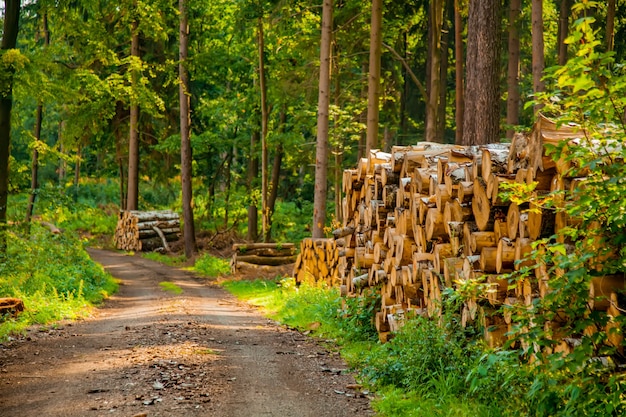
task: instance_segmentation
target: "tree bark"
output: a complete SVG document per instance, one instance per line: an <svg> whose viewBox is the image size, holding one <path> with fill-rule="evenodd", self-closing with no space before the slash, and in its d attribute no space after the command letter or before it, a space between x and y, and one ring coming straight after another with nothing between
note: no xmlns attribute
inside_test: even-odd
<svg viewBox="0 0 626 417"><path fill-rule="evenodd" d="M192 151L190 139L190 106L189 75L186 67L188 54L189 26L188 21L188 10L186 0L179 0L179 11L180 15L179 28L179 72L180 82L179 86L180 116L181 156L181 177L183 221L184 223L183 236L185 248L185 256L188 258L192 257L197 251L195 232L194 217L192 203L193 198L192 181Z"/></svg>
<svg viewBox="0 0 626 417"><path fill-rule="evenodd" d="M429 36L430 43L429 48L429 79L428 98L429 102L426 111L426 132L425 137L426 141L434 142L439 141L437 137L437 130L440 93L441 61L441 38L443 23L443 0L434 0L430 1Z"/></svg>
<svg viewBox="0 0 626 417"><path fill-rule="evenodd" d="M139 133L138 129L139 111L139 106L135 98L131 98L130 103L130 120L129 147L128 164L127 208L129 210L137 210L138 206L138 197L139 189L138 185L139 179ZM131 34L131 57L140 59L139 44L139 36L138 23L135 19L132 23ZM133 88L137 88L138 76L134 69L131 79Z"/></svg>
<svg viewBox="0 0 626 417"><path fill-rule="evenodd" d="M31 171L31 191L29 198L25 221L29 224L33 215L36 198L39 187L38 175L39 167L39 152L38 148L41 138L41 132L43 117L43 103L40 101L37 106L34 133L34 144L32 156ZM49 45L49 32L47 14L42 14L42 28L44 35L44 48Z"/></svg>
<svg viewBox="0 0 626 417"><path fill-rule="evenodd" d="M31 169L31 191L29 197L25 221L29 223L33 215L36 198L39 187L38 177L39 165L39 156L38 145L40 141L43 113L43 106L40 102L37 107L36 112L36 116L34 130L34 140L35 142L33 147Z"/></svg>
<svg viewBox="0 0 626 417"><path fill-rule="evenodd" d="M557 43L558 51L558 65L563 66L567 61L567 44L564 42L568 35L568 28L569 18L571 10L571 0L561 0L560 5L559 17L558 26Z"/></svg>
<svg viewBox="0 0 626 417"><path fill-rule="evenodd" d="M283 154L283 147L282 143L278 143L275 150L272 168L272 175L271 188L268 203L268 209L269 213L268 218L268 228L265 240L265 242L270 242L272 238L271 234L271 230L273 222L272 220L275 208L278 192L280 177Z"/></svg>
<svg viewBox="0 0 626 417"><path fill-rule="evenodd" d="M507 97L507 112L506 121L508 126L507 131L507 137L512 138L515 132L514 126L519 124L520 89L519 82L520 48L519 25L519 18L521 11L521 0L510 0L509 20L508 49Z"/></svg>
<svg viewBox="0 0 626 417"><path fill-rule="evenodd" d="M251 134L250 143L250 155L248 165L248 179L247 177L249 195L253 196L254 184L255 180L258 175L258 159L256 156L256 147L259 140L259 131L255 131ZM248 224L247 241L255 242L258 238L258 208L252 199L248 209Z"/></svg>
<svg viewBox="0 0 626 417"><path fill-rule="evenodd" d="M0 256L6 255L7 241L6 229L7 223L7 210L9 178L9 160L10 152L12 97L13 77L13 72L3 75L8 78L8 82L0 88ZM0 48L2 52L16 47L16 43L19 27L20 0L4 0L4 16L2 41L0 44Z"/></svg>
<svg viewBox="0 0 626 417"><path fill-rule="evenodd" d="M312 238L319 238L324 236L324 227L326 219L326 208L327 190L329 115L330 89L330 76L331 44L333 20L333 0L323 0L321 36L320 55L319 92L318 97L317 135L316 152L315 181L312 234Z"/></svg>
<svg viewBox="0 0 626 417"><path fill-rule="evenodd" d="M545 66L543 28L543 0L532 0L532 24L531 28L532 36L532 66L533 90L535 94L545 91L545 86L542 79ZM541 110L542 106L535 103L534 110L536 114Z"/></svg>
<svg viewBox="0 0 626 417"><path fill-rule="evenodd" d="M463 145L475 145L499 142L499 102L500 98L499 81L499 39L500 17L498 0L484 0L482 1L471 1L469 5L467 51L467 74L463 131Z"/></svg>
<svg viewBox="0 0 626 417"><path fill-rule="evenodd" d="M262 234L264 240L267 233L268 225L268 151L267 143L268 125L267 91L264 56L264 39L263 16L258 17L258 43L259 65L259 77L261 101L261 160L262 200Z"/></svg>
<svg viewBox="0 0 626 417"><path fill-rule="evenodd" d="M615 22L616 4L616 0L608 0L607 5L606 30L605 38L606 48L607 51L613 51L614 47L614 38L615 34L614 32Z"/></svg>
<svg viewBox="0 0 626 417"><path fill-rule="evenodd" d="M439 99L439 104L436 137L441 143L445 143L446 114L448 90L447 85L447 78L449 63L450 22L454 19L453 0L445 0L444 10L448 15L448 17L443 19L441 39L440 82L439 90L440 94Z"/></svg>
<svg viewBox="0 0 626 417"><path fill-rule="evenodd" d="M119 182L120 210L126 210L127 195L125 187L126 183L126 178L124 168L124 162L126 159L123 154L122 150L124 147L122 142L123 134L121 129L122 121L125 115L122 101L118 101L116 104L116 113L113 120L113 129L116 142L116 159L118 166Z"/></svg>
<svg viewBox="0 0 626 417"><path fill-rule="evenodd" d="M460 8L460 0L454 0L455 32L455 82L456 86L455 103L456 109L455 120L456 126L455 139L455 143L459 144L463 143L464 92L464 68L463 64L464 60L463 53L463 23Z"/></svg>
<svg viewBox="0 0 626 417"><path fill-rule="evenodd" d="M370 150L378 147L379 115L380 85L381 58L382 40L382 0L372 0L371 26L370 35L369 71L368 82L368 107L366 148L365 157L368 155Z"/></svg>

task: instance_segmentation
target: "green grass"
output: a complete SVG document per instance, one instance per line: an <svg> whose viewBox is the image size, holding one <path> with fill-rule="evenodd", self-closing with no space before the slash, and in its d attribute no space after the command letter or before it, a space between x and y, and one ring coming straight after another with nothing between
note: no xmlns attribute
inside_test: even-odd
<svg viewBox="0 0 626 417"><path fill-rule="evenodd" d="M83 244L79 238L68 232L58 235L54 235L36 223L31 226L31 234L27 236L16 230L8 229L8 240L7 257L0 265L0 297L17 297L24 301L26 310L15 318L10 318L0 322L0 340L4 340L12 334L21 333L32 324L45 324L64 319L73 319L87 315L93 306L99 303L109 295L117 290L117 282L99 265L92 261L84 249Z"/></svg>
<svg viewBox="0 0 626 417"><path fill-rule="evenodd" d="M169 266L175 267L179 267L185 264L186 260L185 255L176 256L172 256L163 254L156 252L142 252L141 255L143 258L151 260L162 263Z"/></svg>
<svg viewBox="0 0 626 417"><path fill-rule="evenodd" d="M167 281L164 281L159 283L159 285L164 291L173 293L177 295L181 294L184 291L179 286L171 282Z"/></svg>
<svg viewBox="0 0 626 417"><path fill-rule="evenodd" d="M209 254L204 254L197 259L196 260L194 266L189 269L201 275L208 277L217 277L229 275L231 269L229 260L215 257Z"/></svg>

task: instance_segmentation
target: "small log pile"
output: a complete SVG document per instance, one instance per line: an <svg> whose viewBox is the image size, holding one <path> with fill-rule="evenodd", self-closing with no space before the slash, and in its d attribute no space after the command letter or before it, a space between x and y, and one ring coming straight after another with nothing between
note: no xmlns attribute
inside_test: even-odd
<svg viewBox="0 0 626 417"><path fill-rule="evenodd" d="M343 242L339 239L313 238L306 238L301 241L300 250L295 262L293 275L298 285L304 282L325 282L330 286L336 286L338 283L338 272L340 268L340 259L346 259L345 248L340 248ZM353 249L348 248L349 251Z"/></svg>
<svg viewBox="0 0 626 417"><path fill-rule="evenodd" d="M243 262L258 265L276 266L294 263L296 259L295 254L295 245L292 243L249 243L245 244L236 244L232 245L233 253L230 264L232 272L236 272L239 263Z"/></svg>
<svg viewBox="0 0 626 417"><path fill-rule="evenodd" d="M13 317L25 310L25 306L22 300L18 298L0 298L0 319L6 316Z"/></svg>
<svg viewBox="0 0 626 417"><path fill-rule="evenodd" d="M117 249L129 251L153 251L159 249L170 251L168 242L173 242L179 240L180 236L180 219L178 213L168 210L162 211L120 211L114 238Z"/></svg>
<svg viewBox="0 0 626 417"><path fill-rule="evenodd" d="M555 123L541 117L530 134L516 134L511 143L468 147L422 142L414 146L394 147L390 153L374 151L359 161L357 168L345 170L343 176L343 227L333 232L336 245L341 248L335 258L331 243L323 240L318 247L312 239L303 244L294 275L302 282L304 273L327 282L336 269L343 294L356 295L365 287L380 288L382 304L374 319L381 340L385 340L390 332L399 329L405 316L416 315L441 316L441 293L447 287L468 294L461 316L463 325L479 319L485 330L484 336L490 346L501 345L512 324L511 315L502 315L496 310L503 305L527 306L549 292L547 266L535 266L535 277L512 289L501 274L532 264L522 261L532 250L533 242L577 221L558 208L540 209L533 200L518 204L502 201L500 191L509 183L537 183L534 196L538 198L554 190L563 190L567 197L585 178L569 178L567 164L553 161L545 152L545 145L565 140L573 144L581 133L569 127L556 128ZM623 275L594 279L590 289L590 301L596 301L594 307L615 315L619 314L616 304L617 292L626 288ZM621 333L614 331L616 344L621 341Z"/></svg>

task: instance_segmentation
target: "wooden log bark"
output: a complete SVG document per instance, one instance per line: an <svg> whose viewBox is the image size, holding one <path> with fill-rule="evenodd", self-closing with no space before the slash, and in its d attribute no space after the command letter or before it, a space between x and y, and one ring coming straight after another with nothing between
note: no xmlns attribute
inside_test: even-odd
<svg viewBox="0 0 626 417"><path fill-rule="evenodd" d="M26 309L23 300L16 298L0 298L0 317L6 315L15 316Z"/></svg>

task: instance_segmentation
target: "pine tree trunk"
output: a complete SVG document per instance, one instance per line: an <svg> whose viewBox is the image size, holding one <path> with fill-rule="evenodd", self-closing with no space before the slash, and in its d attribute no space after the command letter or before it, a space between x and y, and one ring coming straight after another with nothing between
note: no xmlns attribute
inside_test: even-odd
<svg viewBox="0 0 626 417"><path fill-rule="evenodd" d="M315 176L314 206L312 234L312 238L320 238L324 236L324 230L326 215L327 183L328 155L329 114L330 90L330 73L331 47L333 20L333 4L332 0L323 0L320 54L320 64L317 125L316 161Z"/></svg>
<svg viewBox="0 0 626 417"><path fill-rule="evenodd" d="M520 89L519 82L520 48L519 25L519 18L521 11L521 0L510 0L509 21L508 46L508 62L507 85L508 92L507 97L507 114L506 119L508 127L507 130L507 137L512 138L515 132L514 126L519 124Z"/></svg>
<svg viewBox="0 0 626 417"><path fill-rule="evenodd" d="M129 144L128 167L127 206L128 210L138 210L138 197L139 189L138 185L139 179L139 133L138 129L139 113L139 106L135 99L131 99L130 110L130 125ZM132 25L131 52L131 56L140 59L139 46L139 34L137 21L133 21ZM132 80L133 88L137 88L138 76L135 71L132 75Z"/></svg>
<svg viewBox="0 0 626 417"><path fill-rule="evenodd" d="M429 85L428 92L429 100L426 111L426 133L425 137L426 141L435 142L441 142L441 138L437 138L437 124L439 116L438 113L439 109L441 68L441 37L443 21L443 0L434 0L430 2L429 35L430 44L429 47L429 58Z"/></svg>
<svg viewBox="0 0 626 417"><path fill-rule="evenodd" d="M571 10L571 0L561 0L560 5L557 40L558 56L557 61L559 66L563 66L567 61L567 44L564 42L568 35L568 31L569 17Z"/></svg>
<svg viewBox="0 0 626 417"><path fill-rule="evenodd" d="M6 255L7 239L6 232L9 177L9 162L11 130L12 92L13 73L2 75L8 79L8 83L3 86L3 90L0 94L0 256ZM2 41L0 45L1 50L15 49L19 27L20 0L5 0L4 5L4 21Z"/></svg>
<svg viewBox="0 0 626 417"><path fill-rule="evenodd" d="M34 134L35 145L33 148L31 168L31 194L30 192L25 221L29 223L33 215L36 198L39 186L38 178L39 164L39 159L38 144L40 140L43 114L43 105L39 104L37 107L36 114Z"/></svg>
<svg viewBox="0 0 626 417"><path fill-rule="evenodd" d="M365 158L368 155L370 150L378 148L379 117L380 83L381 61L382 37L382 0L372 0L372 7L370 37L369 71L368 80L368 98L367 133Z"/></svg>
<svg viewBox="0 0 626 417"><path fill-rule="evenodd" d="M26 223L29 223L33 215L36 198L39 186L38 178L39 166L39 158L38 145L41 139L41 132L43 117L43 105L41 102L37 105L34 132L35 145L33 148L31 171L31 191L29 198L26 215ZM42 27L44 35L44 47L48 46L50 41L47 14L44 13L42 17Z"/></svg>
<svg viewBox="0 0 626 417"><path fill-rule="evenodd" d="M499 126L499 104L500 100L499 79L499 71L500 67L499 56L500 17L498 0L486 0L482 1L472 1L469 5L467 51L467 73L463 133L463 145L475 145L498 142L500 133Z"/></svg>
<svg viewBox="0 0 626 417"><path fill-rule="evenodd" d="M615 22L616 4L616 0L608 0L607 5L606 30L605 39L606 47L607 51L613 51L614 47L614 38L615 34L614 32Z"/></svg>
<svg viewBox="0 0 626 417"><path fill-rule="evenodd" d="M545 86L542 79L545 66L543 30L543 0L532 0L532 25L531 29L532 35L532 64L533 86L533 90L535 94L545 91ZM535 104L535 113L541 110L541 105Z"/></svg>
<svg viewBox="0 0 626 417"><path fill-rule="evenodd" d="M455 103L456 109L455 120L456 126L455 139L455 143L459 144L463 143L463 130L464 108L464 69L463 64L464 60L463 51L463 25L460 7L460 0L454 0L455 41L455 82L456 86L455 91Z"/></svg>
<svg viewBox="0 0 626 417"><path fill-rule="evenodd" d="M256 147L259 141L259 131L255 131L251 134L250 143L250 153L248 165L248 176L247 181L249 196L253 195L254 185L255 180L258 175L258 158L256 158ZM258 238L258 209L256 204L252 200L251 203L248 207L248 225L247 240L254 243Z"/></svg>
<svg viewBox="0 0 626 417"><path fill-rule="evenodd" d="M264 55L264 32L263 15L258 17L258 44L259 66L259 81L261 100L261 154L262 208L262 234L264 240L267 233L268 225L268 149L267 145L268 123L269 119L267 103L267 92L265 68Z"/></svg>
<svg viewBox="0 0 626 417"><path fill-rule="evenodd" d="M181 172L182 206L184 227L183 234L185 249L185 256L190 259L197 250L195 235L194 215L192 205L193 196L192 185L192 151L190 139L191 130L190 127L190 102L189 79L187 68L189 30L188 19L188 10L186 0L179 0L179 11L180 15L179 28L179 75L180 79L179 90L180 112L181 159Z"/></svg>

